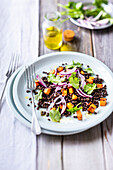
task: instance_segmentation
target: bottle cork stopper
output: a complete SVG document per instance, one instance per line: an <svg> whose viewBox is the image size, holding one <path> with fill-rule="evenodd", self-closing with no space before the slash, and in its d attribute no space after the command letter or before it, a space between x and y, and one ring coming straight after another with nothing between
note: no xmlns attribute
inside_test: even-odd
<svg viewBox="0 0 113 170"><path fill-rule="evenodd" d="M72 41L74 39L75 33L73 30L66 30L63 32L64 38L64 40L70 42L68 41Z"/></svg>

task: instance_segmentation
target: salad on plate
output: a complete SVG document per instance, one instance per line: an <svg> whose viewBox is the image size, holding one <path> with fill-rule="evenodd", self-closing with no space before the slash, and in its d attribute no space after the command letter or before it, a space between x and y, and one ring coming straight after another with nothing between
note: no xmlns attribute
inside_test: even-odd
<svg viewBox="0 0 113 170"><path fill-rule="evenodd" d="M106 0L96 0L92 3L88 3L76 2L71 1L67 4L65 5L59 4L57 5L65 10L61 12L61 15L69 17L66 19L72 19L70 20L80 26L91 29L93 29L113 24L113 4L109 2Z"/></svg>
<svg viewBox="0 0 113 170"><path fill-rule="evenodd" d="M85 66L82 64L78 62L72 61L72 64L63 63L62 65L55 67L48 72L44 71L43 72L43 76L37 75L36 78L35 82L36 86L36 90L34 91L35 97L35 106L37 110L40 110L41 116L47 116L49 121L59 122L61 121L63 117L71 117L82 121L90 115L94 114L98 114L97 108L101 107L105 107L107 103L107 88L105 83L103 79L98 76L100 75L95 75L93 71L90 67L89 65Z"/></svg>

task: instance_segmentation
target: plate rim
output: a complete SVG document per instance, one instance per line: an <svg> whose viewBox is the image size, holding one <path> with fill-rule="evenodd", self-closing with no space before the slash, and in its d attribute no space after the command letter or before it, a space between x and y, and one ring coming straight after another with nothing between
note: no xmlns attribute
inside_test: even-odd
<svg viewBox="0 0 113 170"><path fill-rule="evenodd" d="M57 55L61 55L62 54L64 56L66 54L74 55L76 53L76 55L81 55L88 58L90 57L91 60L95 61L95 60L104 67L106 67L104 68L108 71L112 78L113 78L113 74L112 72L104 63L97 59L89 55L82 53L76 52L53 52L55 53L46 54L37 59L33 62L30 64L32 64L39 61L40 60L44 59L45 58ZM59 133L60 131L63 132L68 131L66 132L80 130L85 129L93 127L105 120L112 112L113 110L113 106L111 107L109 107L107 111L108 111L106 115L105 113L103 117L101 115L101 119L98 119L98 121L94 121L92 126L92 123L90 126L90 123L86 125L88 126L85 125L85 127L83 125L83 128L81 127L78 128L78 127L75 129L72 128L68 129L57 130ZM49 130L51 130L51 126L47 127L46 128L43 122L41 122L42 129L43 128ZM15 96L16 95L12 96L14 97L14 100L17 108L19 109L19 108L17 101L15 99L17 99L17 95ZM18 77L18 79L19 79L24 71L24 69L22 69L16 78ZM14 86L13 90L15 91L14 89L17 88L17 81L15 81ZM27 115L27 119L30 120L32 120L28 118L28 113ZM29 116L31 117L30 114ZM14 92L12 93L14 94ZM108 113L109 111L109 115ZM55 130L56 132L56 129Z"/></svg>

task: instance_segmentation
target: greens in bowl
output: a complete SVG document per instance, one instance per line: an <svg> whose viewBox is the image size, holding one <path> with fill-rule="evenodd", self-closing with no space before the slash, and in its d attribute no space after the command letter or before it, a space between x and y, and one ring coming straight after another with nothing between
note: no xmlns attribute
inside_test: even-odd
<svg viewBox="0 0 113 170"><path fill-rule="evenodd" d="M71 19L72 22L82 27L89 28L87 29L103 28L107 26L108 25L112 25L113 23L113 4L109 2L106 0L96 0L92 3L88 3L76 2L71 1L64 5L60 4L57 5L65 10L61 12L61 16L62 15L69 17L64 20Z"/></svg>

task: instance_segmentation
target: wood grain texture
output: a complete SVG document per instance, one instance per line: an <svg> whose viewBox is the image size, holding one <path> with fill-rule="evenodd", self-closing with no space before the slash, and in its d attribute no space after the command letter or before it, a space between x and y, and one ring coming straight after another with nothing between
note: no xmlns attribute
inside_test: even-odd
<svg viewBox="0 0 113 170"><path fill-rule="evenodd" d="M33 164L32 169L35 169L35 158L37 166L36 169L41 170L85 170L97 170L113 170L113 114L100 125L79 134L63 137L46 135L42 134L43 135L37 137L37 141L35 141L35 137L33 143L37 142L37 147L33 148L32 156ZM54 52L54 51L47 49L44 44L42 30L42 23L44 19L45 12L51 11L62 10L57 7L57 2L64 4L68 2L68 0L31 0L9 0L11 1L5 0L0 3L2 4L0 7L0 15L2 16L0 20L0 56L3 60L0 60L0 72L3 72L0 75L0 88L4 87L3 86L3 80L5 80L5 74L8 63L7 56L11 56L12 52L20 54L21 58L20 64L28 63L35 59L38 55L42 55L48 53ZM66 43L72 47L74 51L80 52L92 55L97 58L103 62L113 71L113 46L112 48L113 40L113 27L104 30L98 31L90 31L76 26L69 21L68 21L63 24L63 29L73 29L75 32L75 39L70 43ZM7 120L8 115L4 115L4 120ZM23 133L23 127L21 126L21 130Z"/></svg>
<svg viewBox="0 0 113 170"><path fill-rule="evenodd" d="M44 135L44 134L39 137L37 137L38 146L37 161L37 166L38 170L57 170L55 169L61 170L62 168L62 161L61 157L62 153L61 146L61 137L57 136ZM56 11L57 9L57 1L55 0L48 0L45 4L45 0L40 0L40 44L40 55L42 55L48 53L54 52L54 51L47 49L45 45L44 45L42 29L42 23L44 20L45 13L50 11L51 8L51 11Z"/></svg>
<svg viewBox="0 0 113 170"><path fill-rule="evenodd" d="M106 30L98 31L94 31L92 36L93 38L94 55L95 57L103 62L113 71L113 50L112 46L113 38L113 27L110 28ZM105 159L106 165L106 169L108 170L112 170L113 168L113 136L113 113L111 116L102 123L102 129L103 135L102 133L103 141L103 146Z"/></svg>
<svg viewBox="0 0 113 170"><path fill-rule="evenodd" d="M99 125L97 126L80 134L77 134L72 136L68 136L63 138L63 166L64 170L69 170L67 169L76 170L81 170L85 169L89 170L90 169L95 170L98 166L98 170L104 170L105 168L104 158L103 153L103 148L101 135L101 126ZM73 24L69 21L68 21L64 23L64 29L73 29L75 32L75 39L72 43L72 44L76 51L84 53L91 55L93 55L93 51L91 31L86 29L80 28L79 28ZM63 0L58 1L63 4L64 4L64 2ZM67 0L66 2L65 0L65 4L69 1Z"/></svg>

